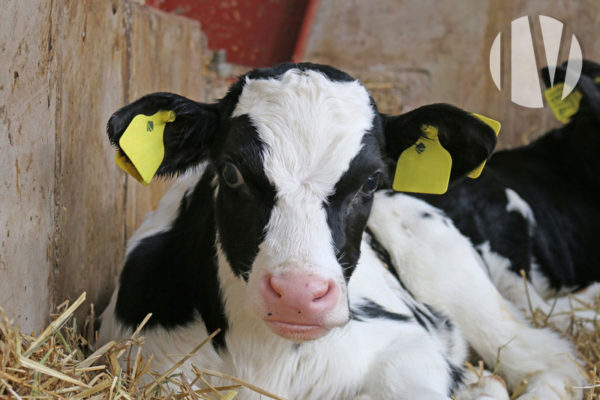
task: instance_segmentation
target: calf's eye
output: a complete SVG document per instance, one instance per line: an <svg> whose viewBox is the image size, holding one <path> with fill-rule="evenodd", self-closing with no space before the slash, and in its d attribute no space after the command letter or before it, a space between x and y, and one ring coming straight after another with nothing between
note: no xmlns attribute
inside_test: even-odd
<svg viewBox="0 0 600 400"><path fill-rule="evenodd" d="M366 180L361 188L361 192L365 193L366 194L372 194L378 189L380 181L380 175L379 173L375 173L367 178L367 180Z"/></svg>
<svg viewBox="0 0 600 400"><path fill-rule="evenodd" d="M229 162L226 162L221 171L221 176L226 185L234 189L239 187L245 182L240 172L237 167L233 164Z"/></svg>

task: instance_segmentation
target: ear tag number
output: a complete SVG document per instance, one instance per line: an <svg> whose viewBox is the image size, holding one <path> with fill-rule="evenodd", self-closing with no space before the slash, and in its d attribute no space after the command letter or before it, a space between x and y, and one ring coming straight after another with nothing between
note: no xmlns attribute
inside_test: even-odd
<svg viewBox="0 0 600 400"><path fill-rule="evenodd" d="M470 114L479 119L486 124L492 128L497 137L500 131L501 127L500 122L485 116L475 113ZM467 176L472 179L477 179L481 174L486 163L484 160L480 165L468 174Z"/></svg>
<svg viewBox="0 0 600 400"><path fill-rule="evenodd" d="M175 120L175 113L172 111L159 111L153 115L149 116L141 114L135 116L119 140L119 145L127 157L122 156L118 151L115 160L117 165L141 183L148 185L158 169L164 158L164 148L163 135L166 124Z"/></svg>
<svg viewBox="0 0 600 400"><path fill-rule="evenodd" d="M579 90L575 89L564 99L562 99L562 95L564 84L560 83L544 91L544 95L553 112L556 119L562 123L567 123L570 119L579 109L582 94Z"/></svg>
<svg viewBox="0 0 600 400"><path fill-rule="evenodd" d="M422 193L437 194L442 194L446 192L448 185L452 164L452 159L449 153L441 144L438 137L438 128L430 125L423 125L421 128L423 135L414 145L408 148L401 153L398 159L393 184L393 189L397 191Z"/></svg>

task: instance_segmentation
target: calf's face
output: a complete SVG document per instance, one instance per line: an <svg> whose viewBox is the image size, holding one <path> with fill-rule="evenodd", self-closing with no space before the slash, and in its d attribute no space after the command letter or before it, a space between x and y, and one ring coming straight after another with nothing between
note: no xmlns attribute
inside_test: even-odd
<svg viewBox="0 0 600 400"><path fill-rule="evenodd" d="M415 143L421 134L421 124L438 126L440 141L453 157L452 178L464 175L488 157L495 143L495 136L489 127L462 111L446 105L427 106L402 116L390 117L379 114L366 89L346 74L328 67L309 64L287 64L270 69L253 71L242 77L219 103L212 105L201 104L172 94L160 93L146 96L116 112L108 123L108 135L115 144L133 117L138 114L150 115L160 110L173 110L176 120L166 126L164 135L165 157L157 174L171 174L185 170L205 160L214 166L214 207L217 236L216 248L222 262L227 264L227 274L244 287L243 297L247 311L263 322L276 334L295 341L314 340L350 320L347 285L360 256L360 242L371 207L373 193L379 186L388 184L390 168L401 152Z"/></svg>
<svg viewBox="0 0 600 400"><path fill-rule="evenodd" d="M276 79L247 79L228 121L228 133L217 140L215 160L218 173L216 210L219 245L235 274L247 281L246 296L249 309L282 336L301 340L316 338L331 328L345 323L349 317L345 278L349 277L358 258L361 234L366 222L374 190L383 171L383 163L373 131L376 112L364 87L355 81L333 81L318 71L289 70Z"/></svg>

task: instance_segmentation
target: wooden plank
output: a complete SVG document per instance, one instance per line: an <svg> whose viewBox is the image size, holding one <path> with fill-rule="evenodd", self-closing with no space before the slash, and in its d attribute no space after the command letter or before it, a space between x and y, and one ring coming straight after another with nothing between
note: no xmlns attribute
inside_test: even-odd
<svg viewBox="0 0 600 400"><path fill-rule="evenodd" d="M105 126L110 115L129 100L149 91L170 90L200 100L205 97L204 42L198 23L158 12L130 1L106 0L40 2L11 0L0 9L0 19L7 22L0 27L0 56L9 61L0 73L0 178L3 188L0 205L0 304L26 332L46 325L48 314L53 305L67 298L75 299L85 290L88 294L88 303L77 314L80 320L92 302L99 312L107 302L122 264L127 231L131 232L143 218L144 213L154 208L168 184L162 183L146 188L133 183L114 165L114 150L106 139ZM128 225L127 215L133 221Z"/></svg>
<svg viewBox="0 0 600 400"><path fill-rule="evenodd" d="M52 238L53 234L55 119L52 111L55 103L55 99L49 79L49 65L51 53L49 39L51 23L50 18L50 3L31 0L13 0L1 3L0 14L0 57L3 61L0 71L0 173L1 194L0 199L0 304L25 333L37 330L46 323L53 259Z"/></svg>
<svg viewBox="0 0 600 400"><path fill-rule="evenodd" d="M105 128L109 115L123 103L127 79L126 18L123 2L96 0L83 2L79 1L59 0L53 4L53 40L55 44L57 102L56 107L56 134L58 163L56 173L56 200L59 205L56 215L56 254L58 259L54 290L57 301L66 298L76 299L84 290L88 292L88 303L95 303L99 310L107 303L123 256L124 230L124 178L114 163L114 151L106 137ZM82 316L84 308L77 315Z"/></svg>

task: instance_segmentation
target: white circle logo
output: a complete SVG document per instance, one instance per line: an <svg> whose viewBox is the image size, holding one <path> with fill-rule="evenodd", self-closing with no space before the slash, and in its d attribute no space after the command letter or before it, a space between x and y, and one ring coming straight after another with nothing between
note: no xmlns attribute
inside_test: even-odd
<svg viewBox="0 0 600 400"><path fill-rule="evenodd" d="M530 108L543 108L543 102L535 56L533 42L528 16L524 16L511 21L511 65L510 69L511 83L511 101L519 105ZM541 28L543 44L547 63L551 86L554 86L554 80L562 34L564 24L556 19L551 17L540 15L539 20ZM566 74L562 94L562 99L566 98L575 87L581 74L582 64L582 52L577 38L572 34L570 45ZM498 33L492 44L490 52L490 71L496 87L501 91L501 33Z"/></svg>

